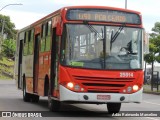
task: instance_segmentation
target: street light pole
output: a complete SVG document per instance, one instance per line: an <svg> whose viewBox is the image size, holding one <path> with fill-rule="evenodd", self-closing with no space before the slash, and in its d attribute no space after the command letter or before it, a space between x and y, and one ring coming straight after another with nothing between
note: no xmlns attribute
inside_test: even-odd
<svg viewBox="0 0 160 120"><path fill-rule="evenodd" d="M1 21L2 23L1 33L0 38L1 38L0 41L0 51L1 53L1 48L3 40L3 35L4 31L5 21L3 18L3 16ZM8 6L15 5L24 5L20 3L15 3L17 4L8 4L2 7L0 10L1 11Z"/></svg>
<svg viewBox="0 0 160 120"><path fill-rule="evenodd" d="M5 7L13 5L24 5L20 3L17 4L8 4L4 6L0 9L1 12Z"/></svg>
<svg viewBox="0 0 160 120"><path fill-rule="evenodd" d="M1 29L2 41L3 43L3 35L4 31L3 33L4 30L5 22L4 18L1 22L2 22L2 29Z"/></svg>
<svg viewBox="0 0 160 120"><path fill-rule="evenodd" d="M127 0L125 0L125 9L127 9Z"/></svg>

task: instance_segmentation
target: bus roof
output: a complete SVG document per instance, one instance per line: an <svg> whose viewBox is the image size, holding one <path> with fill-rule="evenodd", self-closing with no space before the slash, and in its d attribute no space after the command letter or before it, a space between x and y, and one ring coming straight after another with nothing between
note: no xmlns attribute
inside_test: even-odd
<svg viewBox="0 0 160 120"><path fill-rule="evenodd" d="M141 13L137 11L127 9L114 7L104 6L67 6L62 8L61 8L56 11L55 11L44 17L29 25L21 29L19 32L21 31L25 31L23 30L28 29L35 26L39 24L47 19L48 19L55 15L55 14L59 14L66 9L69 9L82 8L97 9L103 9L114 10L126 12L135 13L141 15Z"/></svg>
<svg viewBox="0 0 160 120"><path fill-rule="evenodd" d="M115 7L105 6L67 6L60 9L62 9L69 8L67 9L78 8L89 8L102 9L106 9L113 10L122 11L135 13L138 14L142 14L139 12L134 10L130 10L128 9Z"/></svg>

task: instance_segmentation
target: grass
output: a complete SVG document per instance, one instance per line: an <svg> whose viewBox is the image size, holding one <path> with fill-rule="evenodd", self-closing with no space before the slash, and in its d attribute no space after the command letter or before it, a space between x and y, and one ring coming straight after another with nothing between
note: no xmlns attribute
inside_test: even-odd
<svg viewBox="0 0 160 120"><path fill-rule="evenodd" d="M157 88L153 88L153 92L151 89L151 85L144 85L143 87L143 91L149 93L156 93L160 94L160 85L158 86L158 90L157 92Z"/></svg>
<svg viewBox="0 0 160 120"><path fill-rule="evenodd" d="M9 59L6 57L1 57L0 60L0 79L5 79L10 80L8 79L13 79L14 65L14 61L10 59Z"/></svg>

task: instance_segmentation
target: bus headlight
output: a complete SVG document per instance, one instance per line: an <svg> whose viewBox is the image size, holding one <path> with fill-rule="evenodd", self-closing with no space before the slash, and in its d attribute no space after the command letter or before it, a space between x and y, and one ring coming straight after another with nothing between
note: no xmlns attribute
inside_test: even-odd
<svg viewBox="0 0 160 120"><path fill-rule="evenodd" d="M68 82L70 83L67 83L67 87L71 89L75 86L74 85L72 82Z"/></svg>
<svg viewBox="0 0 160 120"><path fill-rule="evenodd" d="M137 91L139 89L138 85L134 85L133 88L134 91Z"/></svg>
<svg viewBox="0 0 160 120"><path fill-rule="evenodd" d="M86 91L84 87L79 84L72 82L67 82L69 83L64 83L63 85L70 90L77 92L85 92Z"/></svg>

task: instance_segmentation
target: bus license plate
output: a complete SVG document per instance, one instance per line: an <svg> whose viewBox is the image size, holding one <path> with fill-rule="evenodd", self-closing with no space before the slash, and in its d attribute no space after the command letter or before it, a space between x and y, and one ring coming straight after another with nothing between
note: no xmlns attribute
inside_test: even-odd
<svg viewBox="0 0 160 120"><path fill-rule="evenodd" d="M97 95L97 100L110 100L111 98L111 96L109 95Z"/></svg>

